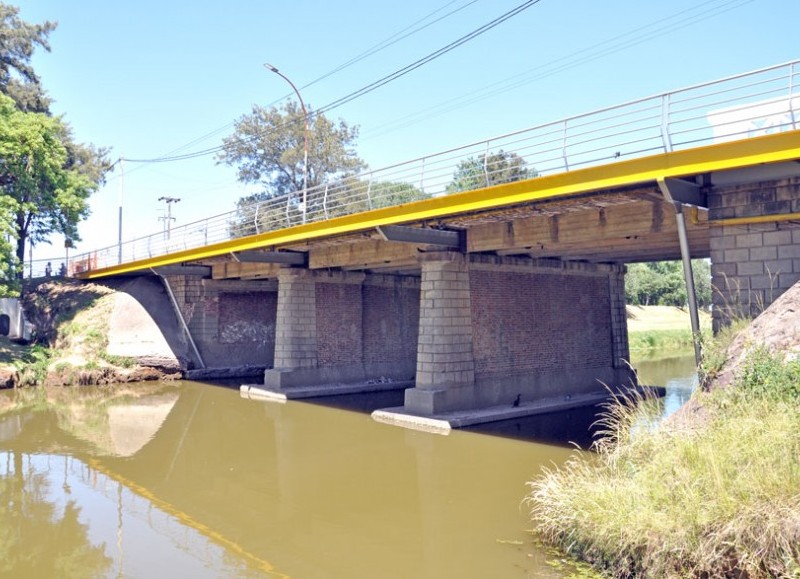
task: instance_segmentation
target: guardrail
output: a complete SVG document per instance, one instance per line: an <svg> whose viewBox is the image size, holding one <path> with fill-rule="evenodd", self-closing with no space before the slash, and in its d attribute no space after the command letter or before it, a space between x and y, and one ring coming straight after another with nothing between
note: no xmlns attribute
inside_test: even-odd
<svg viewBox="0 0 800 579"><path fill-rule="evenodd" d="M557 173L655 154L797 129L800 122L800 94L796 88L800 79L800 64L798 60L645 98L517 131L383 168L343 177L325 184L270 199L172 229L72 257L69 264L69 274L145 259L250 235L468 189L475 189L508 181Z"/></svg>
<svg viewBox="0 0 800 579"><path fill-rule="evenodd" d="M68 271L66 264L66 260L63 256L59 258L49 258L30 261L26 261L20 269L21 274L26 278L36 278L59 277L63 277L67 275Z"/></svg>

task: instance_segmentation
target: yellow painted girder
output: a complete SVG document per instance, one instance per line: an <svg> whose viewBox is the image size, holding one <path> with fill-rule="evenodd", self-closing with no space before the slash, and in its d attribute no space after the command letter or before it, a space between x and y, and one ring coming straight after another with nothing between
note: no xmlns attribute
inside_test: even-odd
<svg viewBox="0 0 800 579"><path fill-rule="evenodd" d="M77 277L90 279L144 270L160 266L199 260L235 252L270 247L278 247L322 238L368 230L383 225L415 223L460 214L488 210L525 203L553 200L570 196L654 182L659 178L682 178L709 172L741 168L770 163L800 159L800 131L791 131L742 140L693 148L550 175L339 217L217 243L202 247L86 272Z"/></svg>

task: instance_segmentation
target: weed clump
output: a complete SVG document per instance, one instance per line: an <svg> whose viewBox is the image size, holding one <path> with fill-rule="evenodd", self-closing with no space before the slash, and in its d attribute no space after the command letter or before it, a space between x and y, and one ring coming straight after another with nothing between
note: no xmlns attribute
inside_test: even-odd
<svg viewBox="0 0 800 579"><path fill-rule="evenodd" d="M595 444L595 454L577 453L562 468L548 470L531 484L527 503L536 529L544 540L616 577L800 577L800 370L800 362L758 348L747 354L732 387L696 394L704 408L703 423L689 429L668 425L653 426L648 420L649 401L640 405L616 404L607 412L603 437Z"/></svg>

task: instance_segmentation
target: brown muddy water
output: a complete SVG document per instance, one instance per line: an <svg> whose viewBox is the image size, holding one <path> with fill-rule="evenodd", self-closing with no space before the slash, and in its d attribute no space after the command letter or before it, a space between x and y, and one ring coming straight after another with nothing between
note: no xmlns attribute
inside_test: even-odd
<svg viewBox="0 0 800 579"><path fill-rule="evenodd" d="M397 404L399 399L356 397L279 404L242 399L236 388L193 382L99 388L32 389L0 392L0 576L20 578L77 577L472 578L564 577L565 569L556 567L559 557L536 547L522 502L527 484L545 466L559 465L572 453L570 441L588 446L595 408L496 424L443 437L375 423L364 410ZM686 356L638 363L644 383L668 385L665 412L673 411L692 391L692 360Z"/></svg>

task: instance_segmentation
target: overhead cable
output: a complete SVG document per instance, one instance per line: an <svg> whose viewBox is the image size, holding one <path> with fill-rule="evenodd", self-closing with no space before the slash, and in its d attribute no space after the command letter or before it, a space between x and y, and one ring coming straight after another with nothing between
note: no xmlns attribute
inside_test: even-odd
<svg viewBox="0 0 800 579"><path fill-rule="evenodd" d="M540 2L542 0L527 0L513 9L443 47L408 65L322 107L308 116L313 117L330 111L365 95L421 67L481 35L516 15ZM133 163L160 163L186 160L218 153L225 149L224 144L182 155L167 156L150 159L124 159ZM257 133L247 140L254 140L259 137L261 133Z"/></svg>

